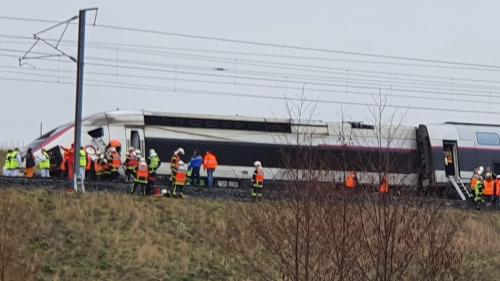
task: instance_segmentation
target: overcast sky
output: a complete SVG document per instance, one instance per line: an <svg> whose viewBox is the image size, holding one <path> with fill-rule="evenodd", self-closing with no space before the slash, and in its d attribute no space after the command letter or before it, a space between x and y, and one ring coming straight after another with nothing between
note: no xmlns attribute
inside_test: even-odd
<svg viewBox="0 0 500 281"><path fill-rule="evenodd" d="M455 121L498 123L500 107L497 103L500 85L493 81L500 80L498 68L463 69L463 65L436 64L424 67L415 61L393 60L372 57L267 47L188 38L155 33L123 31L109 28L87 26L88 47L84 94L84 115L117 109L145 109L172 112L212 113L226 115L272 116L283 117L283 100L215 95L211 92L296 97L303 85L308 98L340 102L369 103L379 91L389 96L391 104L402 106L484 110L486 114L430 111L409 109L405 122L410 125ZM97 24L253 41L376 54L492 65L500 65L500 1L352 1L228 1L217 0L207 1L140 1L118 0L94 1L54 1L1 1L0 16L57 20L64 20L76 14L80 8L99 7ZM0 146L27 143L39 135L40 122L44 123L44 131L73 120L75 87L75 64L64 57L24 61L29 63L18 69L18 60L34 41L26 38L52 24L48 23L0 19L0 91L2 99L2 117L0 121ZM315 119L335 121L339 119L340 104L319 103ZM72 24L66 31L60 49L76 57L77 28ZM366 119L366 106L342 105L354 120ZM61 26L39 36L49 39L58 38L65 27ZM33 49L33 55L56 52L41 43ZM429 99L408 98L404 96L425 97ZM92 23L92 14L88 14L88 23ZM243 53L260 53L251 56Z"/></svg>

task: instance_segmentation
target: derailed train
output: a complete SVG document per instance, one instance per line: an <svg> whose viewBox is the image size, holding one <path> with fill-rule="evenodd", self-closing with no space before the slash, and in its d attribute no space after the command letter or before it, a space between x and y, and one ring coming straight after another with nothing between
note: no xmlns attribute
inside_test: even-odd
<svg viewBox="0 0 500 281"><path fill-rule="evenodd" d="M90 144L97 131L104 142L116 139L120 140L125 151L131 146L145 152L152 148L156 150L163 162L157 173L167 175L170 171L168 162L173 151L182 146L188 154L196 149L201 152L209 150L215 153L220 163L216 173L218 186L237 186L249 179L253 170L252 163L256 160L260 160L266 168L266 180L282 180L285 176L285 165L282 160L284 151L294 151L297 147L296 138L297 134L307 134L309 147L338 159L362 157L364 161L377 161L382 153L391 159L391 164L388 168L389 176L397 183L425 187L432 187L449 185L449 176L468 178L472 176L473 169L479 165L488 166L500 173L500 125L494 125L450 122L441 124L410 126L381 126L381 128L356 122L332 123L319 121L302 123L286 119L168 113L144 111L118 111L95 114L84 119L82 131L82 144ZM37 154L43 148L52 151L56 163L61 160L59 146L69 147L73 141L73 123L69 123L53 129L28 145ZM363 182L364 175L376 172L369 165L359 166L363 168L331 164L332 180L341 181L343 172L358 168L358 175ZM446 163L445 157L452 157L453 161Z"/></svg>

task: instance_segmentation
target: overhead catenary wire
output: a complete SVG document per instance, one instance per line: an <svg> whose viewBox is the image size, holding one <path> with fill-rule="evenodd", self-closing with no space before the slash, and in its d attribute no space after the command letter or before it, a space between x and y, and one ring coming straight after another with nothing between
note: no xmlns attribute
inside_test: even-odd
<svg viewBox="0 0 500 281"><path fill-rule="evenodd" d="M175 80L186 82L200 83L205 84L215 84L232 85L232 82L212 81L208 80L192 79L175 78ZM394 94L390 94L387 96L394 98L407 98L416 99L433 100L448 101L448 98L425 97ZM135 83L131 83L120 81L115 81L92 79L86 79L90 82L109 83L116 83L123 85L142 87L146 87L149 85ZM122 74L118 76L129 78L143 78L161 80L174 80L174 78L169 78L167 77L135 75ZM36 73L31 73L9 70L0 70L0 72L5 72L11 74L16 74L29 75L50 78L56 78L54 75L48 75ZM500 102L482 101L477 101L469 99L461 99L457 98L452 101L455 102L464 102L469 103L473 102L481 104L500 105ZM283 87L268 85L246 83L242 86L252 87L256 87L277 89L281 89ZM308 92L335 93L342 93L342 91L329 89L331 90L322 89L308 88ZM87 72L91 76L101 76L116 77L116 75L112 73L96 72ZM373 93L366 92L352 91L351 94L356 95L373 96ZM289 87L290 90L301 90L301 87ZM57 79L71 79L70 77L58 76ZM152 85L156 87L161 85ZM5 66L0 66L1 69ZM50 71L56 71L55 69Z"/></svg>
<svg viewBox="0 0 500 281"><path fill-rule="evenodd" d="M229 76L224 74L199 72L179 70L176 65L168 65L168 67L177 67L174 69L157 68L133 66L117 64L92 63L93 60L89 60L88 65L101 66L99 67L117 68L130 69L146 71L178 73L182 74L202 76L226 78L234 78L246 80L264 81L271 82L277 82L281 83L285 82L290 83L301 84L305 81L294 79L284 79L264 78L270 75L269 73L259 74L264 77L256 77L245 75L235 75ZM449 95L449 93L445 91L429 90L418 90L402 88L392 87L393 90L412 93L436 95ZM487 91L485 95L473 93L464 93L457 90L455 95L460 96L470 96L472 95L480 97L500 97L500 96L491 94L491 91ZM308 82L311 85L338 87L344 87L344 84L338 83ZM359 85L354 81L350 88L377 90L381 86L367 86ZM246 73L245 71L241 70L239 72ZM206 70L211 68L205 68ZM242 85L244 84L240 83L238 84ZM427 98L426 96L421 98Z"/></svg>
<svg viewBox="0 0 500 281"><path fill-rule="evenodd" d="M379 59L389 60L410 61L419 63L450 65L456 69L500 71L500 66L481 64L477 64L439 60L434 60L406 57L389 56L376 54L351 52L296 46L239 40L206 36L202 36L134 28L105 25L96 25L102 28L170 36L176 36L195 39L220 41L229 43L246 44L277 48L281 48L314 52L359 56L373 57ZM233 72L232 78L237 79L257 81L264 81L272 83L279 83L285 81L285 83L304 83L304 81L298 81L300 78L313 80L313 82L307 81L308 84L339 88L340 84L316 82L322 79L329 79L329 81L338 81L339 76L327 77L322 77L318 75L306 75L303 73L327 71L323 66L300 65L296 64L293 65L280 62L271 62L251 60L238 60L239 64L253 65L254 67L293 70L302 73L284 73L264 71L249 70L238 68L239 75L236 75L236 69L231 70L229 69L223 71ZM122 60L120 64L116 63L108 66L104 63L96 63L91 59L88 65L92 65L98 67L113 67L116 69L124 68L130 70L152 71L157 72L160 67L146 69L143 65L151 65L151 62L144 61L140 62L135 62L132 60ZM351 71L349 68L349 80L346 85L350 88L357 89L373 90L381 87L379 86L359 86L363 83L384 83L381 81L377 81L365 79L360 79L356 80L351 78ZM208 77L217 77L223 79L228 79L228 75L212 74L213 70L206 69L198 73L179 70L179 64L174 64L175 74L197 75ZM449 96L450 92L429 91L392 87L398 82L386 81L391 84L391 91L402 92L409 92L432 95L445 94ZM466 91L457 86L453 82L452 91L452 95L462 95L482 97L474 93L463 93ZM174 54L170 52L169 56L196 56L199 58L222 60L227 59L223 57L213 57L180 53ZM279 88L272 85L263 85L239 82L239 85L251 87L258 87ZM487 85L476 85L478 88L485 87L491 99L491 92L496 89ZM111 61L107 57L94 57L96 61L102 62ZM275 77L284 75L285 79L275 79L263 78L266 76L274 75ZM181 68L197 68L202 66L196 65L182 65ZM437 85L432 86L431 81L426 81L428 89L437 88ZM148 85L134 84L122 84L138 88ZM173 72L166 67L173 67L164 65L162 67L162 72ZM112 81L101 80L95 82L104 83L116 83ZM395 94L402 97L419 98L414 96ZM313 90L334 92L332 90L318 89L311 89ZM200 79L190 79L190 82L201 82ZM374 61L373 63L383 64L387 61ZM471 85L462 84L463 87L470 87ZM411 65L407 63L399 63L406 66ZM441 98L433 97L437 100L446 100ZM402 79L399 83L408 82ZM436 65L432 66L428 67L441 67ZM214 80L209 83L217 83ZM226 83L219 80L218 83ZM355 93L348 90L347 93ZM142 52L138 51L135 53L139 54ZM177 78L186 80L188 78ZM145 75L144 79L149 79ZM246 75L240 75L241 72ZM447 85L443 83L440 85Z"/></svg>
<svg viewBox="0 0 500 281"><path fill-rule="evenodd" d="M256 41L245 40L211 36L189 34L185 33L172 32L142 28L99 24L94 23L93 26L107 29L160 35L165 36L171 36L196 39L248 45L298 50L325 53L339 54L346 55L366 57L371 57L394 60L398 60L419 62L445 64L461 66L465 66L500 70L500 66L496 65L464 62L452 61L448 60L428 59L419 58L404 56L398 56L370 53L350 51L310 47L289 45L285 44L260 42ZM24 17L0 16L0 19L7 20L53 23L59 23L60 21Z"/></svg>
<svg viewBox="0 0 500 281"><path fill-rule="evenodd" d="M121 84L93 83L86 83L86 86L95 87L105 87L121 89L140 90L176 94L181 93L193 95L226 96L233 97L248 98L267 99L274 100L306 102L328 104L347 105L367 107L376 107L380 105L379 104L362 102L342 101L306 98L301 98L278 96L271 96L255 94L241 93L232 93L221 91L212 91L197 89L173 87L153 87L125 86ZM450 112L474 114L485 113L484 111L468 109L457 109L436 107L414 106L406 106L394 104L388 104L384 107L390 108L410 110L436 111L443 112ZM28 82L43 83L69 85L75 84L71 82L61 82L46 80L41 80L22 78L16 78L0 77L0 80ZM489 115L500 115L500 112L492 111Z"/></svg>
<svg viewBox="0 0 500 281"><path fill-rule="evenodd" d="M361 75L354 72L365 73L373 73L378 74L389 75L393 79L397 79L393 76L414 77L421 77L421 78L449 80L451 77L447 76L447 77L435 75L426 75L411 73L392 72L384 71L378 71L368 70L349 68L349 71L355 75ZM494 83L499 84L500 80L477 79L473 79L461 77L453 77L454 80L458 81L462 80L464 81L475 82ZM251 54L267 56L278 56L296 58L318 59L323 60L328 60L331 58L317 57L289 56L283 55L271 54L249 53L242 53L245 54ZM301 66L310 68L335 69L341 71L345 71L345 68L335 68L306 65ZM115 46L127 46L130 44L113 43L115 47L109 47L108 49L116 50L118 47ZM266 64L271 65L298 65L296 64L292 64L272 62L266 62ZM175 48L163 47L169 49L194 50L194 49L184 48ZM262 61L248 60L244 60L240 59L240 61L252 61L256 62L265 63ZM223 53L239 53L241 52L217 51ZM220 58L227 60L234 61L234 58ZM127 52L128 48L123 49L122 47L121 51ZM0 37L5 36L10 37L10 35L0 35ZM349 62L353 62L353 60L344 60ZM201 57L208 57L206 56L195 55ZM195 50L204 51L206 50L200 49ZM196 56L191 54L192 55L183 54L189 56ZM465 83L459 83L462 85L466 85ZM313 71L318 72L318 70L310 70ZM153 48L161 48L157 46ZM112 43L103 43L106 44L112 44ZM276 69L278 67L272 66ZM372 62L375 63L381 63L379 62ZM13 37L19 37L18 35ZM137 52L140 53L145 53L143 52Z"/></svg>

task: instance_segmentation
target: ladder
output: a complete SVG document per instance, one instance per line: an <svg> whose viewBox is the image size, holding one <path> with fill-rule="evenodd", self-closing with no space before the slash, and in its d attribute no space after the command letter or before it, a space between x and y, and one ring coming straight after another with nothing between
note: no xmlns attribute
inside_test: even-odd
<svg viewBox="0 0 500 281"><path fill-rule="evenodd" d="M450 181L459 195L462 200L464 201L468 200L467 199L465 195L469 198L473 197L472 196L470 192L469 192L467 188L464 184L460 177L457 177L450 175L449 178Z"/></svg>
<svg viewBox="0 0 500 281"><path fill-rule="evenodd" d="M91 143L96 149L103 153L106 152L106 144L102 138L92 138ZM122 179L126 179L126 176L125 169L122 164L122 166L120 166L118 173L119 171L120 176Z"/></svg>
<svg viewBox="0 0 500 281"><path fill-rule="evenodd" d="M473 196L471 192L469 192L469 190L466 186L465 184L460 177L456 177L457 181L457 183L461 186L463 190L465 190L466 193L468 198L472 198Z"/></svg>

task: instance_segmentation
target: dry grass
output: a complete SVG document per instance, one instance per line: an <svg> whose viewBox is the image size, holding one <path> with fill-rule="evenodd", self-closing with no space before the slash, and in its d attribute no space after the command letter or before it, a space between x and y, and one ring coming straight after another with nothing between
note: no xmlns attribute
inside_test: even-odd
<svg viewBox="0 0 500 281"><path fill-rule="evenodd" d="M39 191L1 190L0 195L0 217L12 227L0 226L0 234L14 239L10 249L15 266L8 272L6 280L29 280L29 275L37 280L252 280L252 275L244 276L247 271L240 267L239 258L229 251L226 236L230 214L240 208L236 203L228 202L189 199L181 200L134 197L114 194L79 194ZM468 212L452 210L450 214L457 217L466 216L458 242L468 251L467 257L477 270L475 274L479 280L494 280L500 273L500 212Z"/></svg>
<svg viewBox="0 0 500 281"><path fill-rule="evenodd" d="M25 228L17 227L19 231L13 235L18 237L22 236L23 240L18 251L26 257L35 257L40 268L38 275L43 280L241 280L236 271L237 267L230 256L224 252L223 234L226 226L223 220L224 214L231 205L220 202L195 200L173 200L134 197L112 194L89 194L82 196L78 194L50 193L43 191L17 191L9 190L0 192L0 198L8 198L11 202L10 208L21 210L28 216L22 217L16 215L17 211L7 215L19 217L17 226L30 225L28 234ZM17 280L11 273L9 280Z"/></svg>

